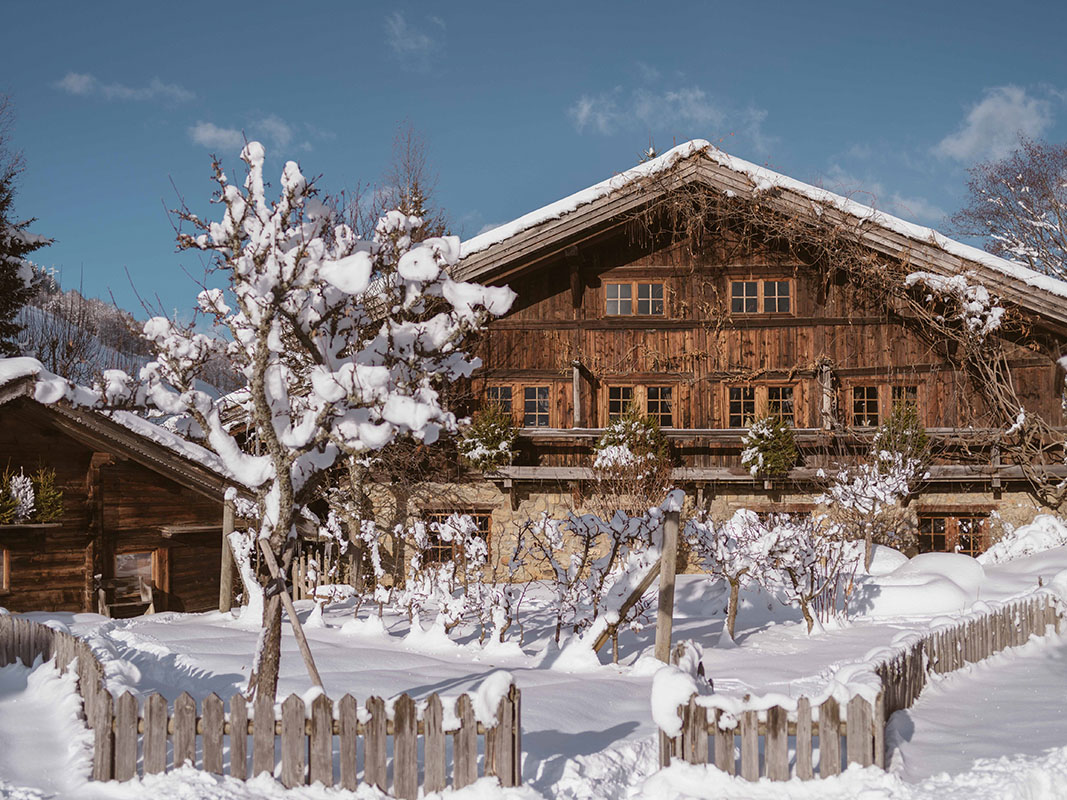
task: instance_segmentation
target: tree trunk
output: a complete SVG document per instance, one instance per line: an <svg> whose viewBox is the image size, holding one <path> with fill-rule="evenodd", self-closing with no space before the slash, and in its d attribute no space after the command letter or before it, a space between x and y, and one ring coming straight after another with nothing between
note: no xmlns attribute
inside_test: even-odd
<svg viewBox="0 0 1067 800"><path fill-rule="evenodd" d="M280 595L276 594L265 600L263 616L263 629L260 637L253 670L250 676L247 694L248 699L262 695L268 695L276 698L280 667L282 601Z"/></svg>
<svg viewBox="0 0 1067 800"><path fill-rule="evenodd" d="M734 632L739 600L740 581L729 580L730 590L727 618L726 622L727 632L732 640L734 637Z"/></svg>

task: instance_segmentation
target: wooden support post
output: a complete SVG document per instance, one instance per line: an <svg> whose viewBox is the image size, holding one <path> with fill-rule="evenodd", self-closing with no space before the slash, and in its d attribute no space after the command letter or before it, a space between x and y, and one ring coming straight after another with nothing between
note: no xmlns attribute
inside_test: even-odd
<svg viewBox="0 0 1067 800"><path fill-rule="evenodd" d="M665 516L663 531L660 565L660 584L658 604L655 646L655 657L665 663L669 663L670 657L673 617L679 519L680 511L668 511Z"/></svg>
<svg viewBox="0 0 1067 800"><path fill-rule="evenodd" d="M292 628L311 680L317 686L324 688L308 644L291 598L287 590L283 588L280 593L281 599L290 621ZM259 539L260 548L272 578L276 580L284 578L279 568L274 554L266 540Z"/></svg>
<svg viewBox="0 0 1067 800"><path fill-rule="evenodd" d="M219 594L219 612L229 612L232 607L233 584L235 569L235 562L229 540L229 534L233 532L235 524L235 510L232 501L225 501L223 511L221 558Z"/></svg>
<svg viewBox="0 0 1067 800"><path fill-rule="evenodd" d="M575 428L580 428L584 427L584 418L582 413L581 396L581 369L579 361L575 360L571 362L572 366L572 393L573 415L573 424Z"/></svg>

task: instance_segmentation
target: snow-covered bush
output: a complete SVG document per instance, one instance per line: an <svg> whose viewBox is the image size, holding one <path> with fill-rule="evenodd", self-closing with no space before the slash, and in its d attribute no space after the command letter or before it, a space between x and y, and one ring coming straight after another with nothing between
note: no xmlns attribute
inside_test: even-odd
<svg viewBox="0 0 1067 800"><path fill-rule="evenodd" d="M630 406L622 415L610 423L595 445L592 454L592 465L596 483L592 495L587 498L588 505L603 519L612 519L618 510L630 517L640 516L666 496L670 488L671 462L668 443L654 418L641 415L635 406Z"/></svg>
<svg viewBox="0 0 1067 800"><path fill-rule="evenodd" d="M461 456L474 468L484 473L490 473L510 463L514 455L517 432L512 417L495 403L490 403L475 415L471 422L462 432L458 445Z"/></svg>
<svg viewBox="0 0 1067 800"><path fill-rule="evenodd" d="M792 427L779 416L766 416L752 423L742 439L741 463L753 477L771 477L785 475L797 464L798 452Z"/></svg>
<svg viewBox="0 0 1067 800"><path fill-rule="evenodd" d="M927 303L938 301L945 304L949 315L962 323L967 331L981 340L999 328L1004 317L1005 309L993 295L982 284L970 282L976 277L971 273L944 276L927 272L913 272L906 277L904 286L911 287L922 283L930 292L926 298Z"/></svg>
<svg viewBox="0 0 1067 800"><path fill-rule="evenodd" d="M977 560L983 564L997 564L1059 547L1067 546L1067 522L1050 514L1040 514L1030 523L1008 531L986 551L978 556Z"/></svg>
<svg viewBox="0 0 1067 800"><path fill-rule="evenodd" d="M925 477L929 450L928 438L913 404L897 403L888 419L876 430L868 461L839 469L815 502L826 506L829 519L846 537L864 540L867 565L871 557L873 544L878 543L901 549L914 543L915 532L911 516L904 506L904 501Z"/></svg>

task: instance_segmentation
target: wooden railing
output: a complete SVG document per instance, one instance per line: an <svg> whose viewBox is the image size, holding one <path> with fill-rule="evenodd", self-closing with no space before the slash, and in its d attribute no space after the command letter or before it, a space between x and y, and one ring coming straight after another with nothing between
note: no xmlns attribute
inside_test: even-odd
<svg viewBox="0 0 1067 800"><path fill-rule="evenodd" d="M675 756L694 764L713 764L727 773L755 781L764 776L772 780L807 779L839 774L848 764L885 766L885 727L890 714L911 707L923 691L930 671L942 675L986 658L1005 649L1025 643L1032 635L1043 636L1051 625L1060 630L1061 614L1047 593L1026 600L1013 602L964 622L923 635L893 655L870 666L882 686L873 701L854 695L843 708L832 696L814 707L808 697L797 698L795 708L772 705L747 697L740 712L730 713L717 705L730 706L730 700L717 701L714 695L692 696L687 705L677 709L682 721L681 733L674 738L660 731L660 764L667 767Z"/></svg>
<svg viewBox="0 0 1067 800"><path fill-rule="evenodd" d="M149 694L142 702L127 691L116 700L104 686L104 671L85 643L69 634L13 616L0 616L0 666L20 660L26 665L54 657L61 672L76 668L86 723L94 734L93 779L126 781L140 775L161 773L185 764L243 780L264 772L276 774L287 788L317 782L354 791L362 781L401 798L417 798L420 780L426 793L470 785L481 775L496 776L505 787L521 784L521 693L513 684L499 702L493 726L477 722L469 695L460 696L454 706L453 723L446 723L443 700L436 694L427 699L420 718L415 700L405 694L395 700L389 715L384 699L371 696L362 710L350 694L335 703L322 694L308 704L294 694L281 703L281 718L276 718L273 699L258 699L250 705L241 694L231 697L227 706L213 693L198 707L195 699L183 692L171 706L160 694Z"/></svg>

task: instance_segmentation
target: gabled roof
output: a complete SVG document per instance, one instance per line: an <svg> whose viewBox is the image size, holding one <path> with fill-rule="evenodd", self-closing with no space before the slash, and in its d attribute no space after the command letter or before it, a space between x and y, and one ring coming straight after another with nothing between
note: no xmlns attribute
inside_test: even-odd
<svg viewBox="0 0 1067 800"><path fill-rule="evenodd" d="M656 158L464 242L455 278L465 280L495 281L580 242L666 192L688 184L703 184L711 189L738 196L760 196L761 201L785 214L798 214L857 224L861 240L873 249L895 259L907 258L913 269L948 276L972 273L976 280L1003 299L1067 326L1067 282L1036 272L1024 266L951 239L930 228L911 223L829 191L796 180L725 153L704 140L694 140L681 145ZM641 180L658 174L663 180Z"/></svg>
<svg viewBox="0 0 1067 800"><path fill-rule="evenodd" d="M98 398L94 393L46 370L40 362L32 358L0 359L0 407L21 399L34 405L54 426L91 447L118 453L182 485L221 502L225 490L231 486L248 493L226 470L216 454L158 425L127 411L109 411L95 408Z"/></svg>

